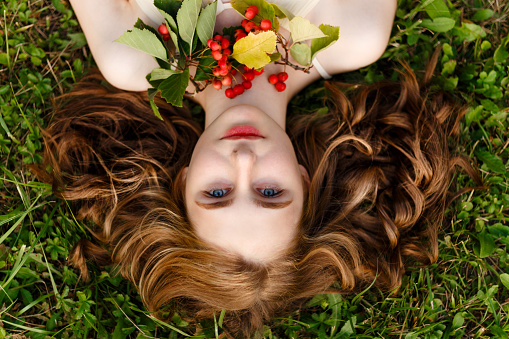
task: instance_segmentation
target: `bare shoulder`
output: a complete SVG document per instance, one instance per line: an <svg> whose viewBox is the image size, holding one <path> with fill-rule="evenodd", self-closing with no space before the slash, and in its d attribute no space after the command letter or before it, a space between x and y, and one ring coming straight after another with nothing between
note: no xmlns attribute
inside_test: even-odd
<svg viewBox="0 0 509 339"><path fill-rule="evenodd" d="M369 65L378 59L384 52L390 37L397 4L397 0L321 0L308 17L315 24L325 23L340 27L340 38L336 44L319 54L317 58L328 73L332 74L350 71Z"/></svg>
<svg viewBox="0 0 509 339"><path fill-rule="evenodd" d="M126 90L140 91L145 89L149 86L144 76L158 65L149 55L114 41L127 31L131 29L138 18L142 18L146 23L148 20L137 4L135 0L71 0L71 4L87 40L90 49L98 67L108 82L117 87Z"/></svg>

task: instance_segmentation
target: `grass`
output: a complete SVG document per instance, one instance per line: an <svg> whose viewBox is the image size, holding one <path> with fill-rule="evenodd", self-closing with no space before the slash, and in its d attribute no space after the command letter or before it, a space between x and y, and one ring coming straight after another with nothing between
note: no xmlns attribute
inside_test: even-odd
<svg viewBox="0 0 509 339"><path fill-rule="evenodd" d="M276 319L264 336L272 338L509 338L509 184L508 177L509 141L509 67L508 2L501 0L400 0L392 37L388 49L380 61L362 70L339 76L339 79L368 82L397 76L392 68L404 59L415 70L422 70L427 59L439 44L443 49L436 79L437 85L463 99L470 108L462 124L460 151L468 155L479 168L488 189L463 194L450 206L440 239L440 256L437 263L429 267L409 269L397 294L391 295L372 289L358 296L318 295L302 309L285 318ZM50 186L37 182L27 165L41 162L41 130L51 119L52 99L68 90L93 63L83 35L69 4L60 0L3 0L0 6L0 338L181 338L194 335L203 338L214 338L221 334L222 315L218 314L214 322L203 323L199 333L177 315L167 324L155 320L147 314L133 286L108 269L94 267L95 276L91 282L84 284L66 260L71 247L85 233L83 225L76 222L67 203L52 196ZM304 112L320 108L323 83L318 83L295 99L290 106ZM458 188L473 186L469 178L461 173L457 178Z"/></svg>

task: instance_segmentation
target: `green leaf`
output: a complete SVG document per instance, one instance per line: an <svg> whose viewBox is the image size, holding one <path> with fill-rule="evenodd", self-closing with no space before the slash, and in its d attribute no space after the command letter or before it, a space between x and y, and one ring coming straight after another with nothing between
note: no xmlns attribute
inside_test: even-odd
<svg viewBox="0 0 509 339"><path fill-rule="evenodd" d="M309 20L299 16L295 16L290 22L290 28L291 36L294 42L295 43L311 39L323 38L327 36L316 26L312 24Z"/></svg>
<svg viewBox="0 0 509 339"><path fill-rule="evenodd" d="M335 26L325 25L327 24L320 24L319 28L327 37L313 39L311 42L311 61L317 53L331 46L338 40L339 36L339 27Z"/></svg>
<svg viewBox="0 0 509 339"><path fill-rule="evenodd" d="M481 26L471 23L463 22L461 27L455 27L453 33L455 35L458 37L455 41L459 41L459 40L468 42L473 41L477 39L486 37L486 32Z"/></svg>
<svg viewBox="0 0 509 339"><path fill-rule="evenodd" d="M355 330L354 330L356 323L357 317L355 316L353 316L348 320L346 322L341 329L339 334L340 338L342 336L349 336L355 333Z"/></svg>
<svg viewBox="0 0 509 339"><path fill-rule="evenodd" d="M500 275L500 279L502 283L506 288L507 289L509 290L509 274L505 273L504 273Z"/></svg>
<svg viewBox="0 0 509 339"><path fill-rule="evenodd" d="M167 59L167 54L166 49L163 44L156 35L148 30L141 30L137 28L133 28L133 30L125 32L122 36L115 41L129 46L149 54L157 58L162 59Z"/></svg>
<svg viewBox="0 0 509 339"><path fill-rule="evenodd" d="M201 7L201 0L184 0L177 14L177 23L180 37L189 44L190 48L189 55L193 53L192 52L193 40L196 28L198 18Z"/></svg>
<svg viewBox="0 0 509 339"><path fill-rule="evenodd" d="M185 69L182 73L176 74L173 75L161 83L158 88L161 92L161 96L166 99L166 101L174 106L182 107L182 103L184 94L189 82L189 69Z"/></svg>
<svg viewBox="0 0 509 339"><path fill-rule="evenodd" d="M311 50L309 46L307 44L303 43L296 43L291 47L290 52L292 57L296 62L305 67L309 65L311 61Z"/></svg>
<svg viewBox="0 0 509 339"><path fill-rule="evenodd" d="M161 120L163 120L163 119L156 104L155 105L154 99L155 95L160 91L154 88L149 88L148 90L148 94L149 102L154 113L156 117L157 117Z"/></svg>
<svg viewBox="0 0 509 339"><path fill-rule="evenodd" d="M173 17L177 17L176 16L182 4L182 0L154 0L153 2L156 8L160 9L160 10L164 11Z"/></svg>
<svg viewBox="0 0 509 339"><path fill-rule="evenodd" d="M479 105L475 108L469 108L465 116L466 124L468 126L470 126L472 122L477 122L481 119L482 115L482 112L484 108L482 105Z"/></svg>
<svg viewBox="0 0 509 339"><path fill-rule="evenodd" d="M427 5L425 8L426 13L428 14L431 19L433 19L441 17L446 17L444 18L450 17L450 12L447 6L443 0L434 0L434 1Z"/></svg>
<svg viewBox="0 0 509 339"><path fill-rule="evenodd" d="M150 74L150 81L162 80L167 78L175 74L180 73L182 72L180 71L171 70L160 68L159 68L152 70L152 72Z"/></svg>
<svg viewBox="0 0 509 339"><path fill-rule="evenodd" d="M268 54L272 54L276 46L276 36L273 30L256 34L249 33L249 35L239 40L234 44L233 49L232 57L236 59L239 63L243 64L250 68L260 69L270 62L271 60Z"/></svg>
<svg viewBox="0 0 509 339"><path fill-rule="evenodd" d="M483 21L493 17L494 13L493 10L489 9L481 9L474 14L471 19L474 21Z"/></svg>
<svg viewBox="0 0 509 339"><path fill-rule="evenodd" d="M462 327L464 323L464 316L463 312L458 312L454 317L452 324L452 328L453 330Z"/></svg>
<svg viewBox="0 0 509 339"><path fill-rule="evenodd" d="M207 40L213 37L216 16L217 2L213 2L204 8L201 12L198 19L197 26L197 33L200 40L204 46L207 46Z"/></svg>
<svg viewBox="0 0 509 339"><path fill-rule="evenodd" d="M7 53L0 53L0 64L5 65L9 65L9 57Z"/></svg>
<svg viewBox="0 0 509 339"><path fill-rule="evenodd" d="M488 231L492 234L496 236L497 238L504 237L508 237L509 235L509 226L506 226L501 223L494 223L496 224L487 227ZM504 180L503 178L500 178L502 183Z"/></svg>
<svg viewBox="0 0 509 339"><path fill-rule="evenodd" d="M493 236L489 234L484 230L479 234L478 238L480 242L480 256L481 258L485 258L489 256L494 252L495 248L495 242Z"/></svg>
<svg viewBox="0 0 509 339"><path fill-rule="evenodd" d="M274 53L270 55L269 56L271 61L270 61L271 63L276 61L280 59L281 58L281 54L277 52Z"/></svg>
<svg viewBox="0 0 509 339"><path fill-rule="evenodd" d="M197 68L194 78L195 81L202 81L210 79L214 77L212 73L212 65L216 63L215 59L211 57L205 57L200 59L200 63Z"/></svg>
<svg viewBox="0 0 509 339"><path fill-rule="evenodd" d="M495 62L500 63L507 62L507 61L509 58L509 52L508 52L503 44L499 45L501 46L498 46L495 52L493 57L494 57Z"/></svg>
<svg viewBox="0 0 509 339"><path fill-rule="evenodd" d="M164 17L168 24L170 28L173 32L178 32L177 23L176 23L174 18L166 12L163 10L159 9L159 11L163 17Z"/></svg>
<svg viewBox="0 0 509 339"><path fill-rule="evenodd" d="M484 162L489 169L494 172L504 174L506 171L505 165L499 157L487 151L476 151L475 154L480 160Z"/></svg>
<svg viewBox="0 0 509 339"><path fill-rule="evenodd" d="M435 32L441 33L450 31L455 25L455 20L450 18L444 17L438 17L432 20L427 19L423 19L421 23L421 26L429 29Z"/></svg>

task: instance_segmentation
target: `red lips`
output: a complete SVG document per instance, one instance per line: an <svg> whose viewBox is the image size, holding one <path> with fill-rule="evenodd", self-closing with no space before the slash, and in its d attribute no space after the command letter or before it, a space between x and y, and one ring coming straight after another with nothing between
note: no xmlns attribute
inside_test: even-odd
<svg viewBox="0 0 509 339"><path fill-rule="evenodd" d="M249 125L239 125L241 126L236 126L228 130L222 138L223 139L227 138L230 139L236 139L245 138L249 139L256 138L263 138L259 130Z"/></svg>

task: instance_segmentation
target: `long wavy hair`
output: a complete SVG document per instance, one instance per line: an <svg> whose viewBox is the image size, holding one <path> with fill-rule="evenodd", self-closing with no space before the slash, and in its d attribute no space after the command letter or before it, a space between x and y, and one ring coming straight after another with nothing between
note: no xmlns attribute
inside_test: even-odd
<svg viewBox="0 0 509 339"><path fill-rule="evenodd" d="M283 257L266 263L252 263L232 254L213 249L196 236L186 214L182 170L188 164L201 130L188 111L174 108L162 101L156 102L165 121L158 120L151 111L146 94L121 91L101 83L103 79L98 72L92 72L76 85L73 91L60 99L60 106L45 134L44 168L51 167L51 172L39 170L40 179L52 183L55 195L73 202L79 218L92 220L92 241L83 239L75 246L70 260L81 271L83 279L88 279L87 260L118 265L121 274L136 286L149 312L163 318L163 310L179 311L195 319L209 318L226 309L224 325L229 336L249 337L272 317L292 310L313 295L326 292L352 293L372 282L386 290L398 287L407 264L430 264L438 259L437 237L452 190L451 182L458 165L479 182L479 177L465 158L451 153L449 141L455 139L464 109L442 93L432 93L429 86L438 55L436 53L420 82L408 66L404 66L399 82L382 82L367 86L327 83L329 113L296 116L288 121L288 132L300 162L310 173L311 183L300 224L301 233Z"/></svg>

